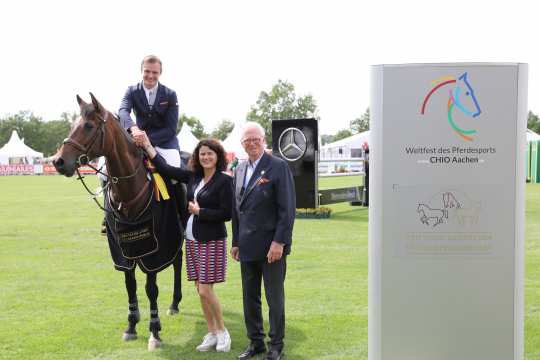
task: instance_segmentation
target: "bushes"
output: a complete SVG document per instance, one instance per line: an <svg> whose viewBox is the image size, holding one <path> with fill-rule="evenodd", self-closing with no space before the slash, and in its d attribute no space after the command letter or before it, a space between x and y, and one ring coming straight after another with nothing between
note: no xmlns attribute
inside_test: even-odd
<svg viewBox="0 0 540 360"><path fill-rule="evenodd" d="M326 207L321 207L317 208L302 208L296 209L296 218L302 219L323 219L330 218L332 210L330 208Z"/></svg>

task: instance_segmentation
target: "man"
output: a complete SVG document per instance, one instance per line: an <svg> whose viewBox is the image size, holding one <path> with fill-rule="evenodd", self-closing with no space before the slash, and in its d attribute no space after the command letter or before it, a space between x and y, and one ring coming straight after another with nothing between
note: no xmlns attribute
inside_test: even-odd
<svg viewBox="0 0 540 360"><path fill-rule="evenodd" d="M119 111L120 121L124 128L130 131L136 143L140 146L144 139L141 130L146 132L152 144L163 158L172 166L180 167L180 159L179 146L176 134L178 119L178 104L176 92L157 82L162 72L162 64L160 59L152 54L144 58L141 63L142 82L135 85L129 86L122 100ZM132 121L131 114L132 109L136 117L136 123Z"/></svg>
<svg viewBox="0 0 540 360"><path fill-rule="evenodd" d="M159 83L159 78L162 73L162 62L157 56L147 55L141 62L142 82L128 87L120 105L119 116L122 126L131 133L136 144L142 147L145 133L156 150L170 166L181 167L180 149L176 133L178 121L178 101L175 91ZM178 305L182 298L181 287L182 245L174 264L175 272L173 301L169 309L169 314L178 314ZM181 219L186 218L183 209L187 208L185 189L182 184L173 182L173 187L178 204ZM132 109L136 118L136 122L132 121L131 114Z"/></svg>
<svg viewBox="0 0 540 360"><path fill-rule="evenodd" d="M286 257L290 252L295 211L295 192L293 178L288 166L283 160L265 153L265 138L264 129L257 123L249 122L244 125L241 142L248 156L248 161L239 164L235 170L235 199L232 220L233 235L231 255L235 260L240 261L243 293L243 303L245 323L250 344L238 357L240 360L248 359L266 351L261 304L261 278L264 282L266 298L269 307L270 337L269 347L265 360L280 360L283 353L285 325L284 284L286 269Z"/></svg>

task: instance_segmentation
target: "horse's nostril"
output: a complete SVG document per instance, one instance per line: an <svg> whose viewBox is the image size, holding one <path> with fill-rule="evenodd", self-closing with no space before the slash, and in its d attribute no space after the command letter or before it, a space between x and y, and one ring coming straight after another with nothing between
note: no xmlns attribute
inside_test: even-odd
<svg viewBox="0 0 540 360"><path fill-rule="evenodd" d="M64 162L65 161L61 158L58 158L53 161L53 165L57 166L55 167L59 167L63 166Z"/></svg>

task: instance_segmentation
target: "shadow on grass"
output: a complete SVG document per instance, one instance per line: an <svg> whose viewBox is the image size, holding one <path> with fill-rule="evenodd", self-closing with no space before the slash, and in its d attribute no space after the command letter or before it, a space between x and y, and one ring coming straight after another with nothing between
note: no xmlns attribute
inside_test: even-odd
<svg viewBox="0 0 540 360"><path fill-rule="evenodd" d="M196 351L196 346L199 345L207 331L206 323L201 314L189 313L184 314L180 313L180 316L191 317L200 317L200 321L196 321L192 336L184 344L173 344L165 342L164 346L155 353L156 356L167 359L233 359L237 359L237 357L245 348L248 345L249 341L246 335L244 320L242 312L238 312L224 311L225 324L231 336L232 344L231 349L229 353L219 353L213 351L202 353ZM294 326L286 325L285 352L287 358L301 360L306 358L301 355L295 353L295 349L303 342L307 339L304 333ZM266 320L264 326L267 333L269 325ZM253 359L260 359L264 358L264 354L257 357ZM266 319L268 315L263 313L263 317ZM267 335L267 342L269 340Z"/></svg>

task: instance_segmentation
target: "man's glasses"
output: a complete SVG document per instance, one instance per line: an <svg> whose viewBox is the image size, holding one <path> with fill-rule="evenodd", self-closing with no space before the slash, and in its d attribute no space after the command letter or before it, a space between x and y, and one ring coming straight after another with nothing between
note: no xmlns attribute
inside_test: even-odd
<svg viewBox="0 0 540 360"><path fill-rule="evenodd" d="M241 140L242 145L243 144L250 144L248 143L258 144L260 143L262 139L260 138L248 138Z"/></svg>

